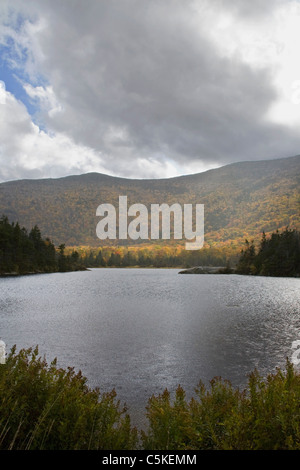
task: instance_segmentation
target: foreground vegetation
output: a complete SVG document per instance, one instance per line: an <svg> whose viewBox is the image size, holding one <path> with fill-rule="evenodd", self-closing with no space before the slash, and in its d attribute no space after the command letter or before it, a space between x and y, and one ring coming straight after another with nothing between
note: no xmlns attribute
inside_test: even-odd
<svg viewBox="0 0 300 470"><path fill-rule="evenodd" d="M63 369L58 367L55 359L49 366L45 359L38 356L38 348L22 350L17 353L13 347L5 364L0 366L0 449L110 449L129 449L135 446L137 441L137 430L131 429L130 420L125 408L121 408L114 391L102 394L98 389L92 390L86 385L86 379L80 372L76 373L73 368Z"/></svg>
<svg viewBox="0 0 300 470"><path fill-rule="evenodd" d="M45 359L40 357L37 348L24 349L17 352L15 347L10 351L5 364L0 366L0 449L60 449L71 450L75 449L130 450L140 449L155 450L213 450L300 449L300 375L287 359L285 371L280 369L263 379L256 370L250 374L247 388L243 391L233 388L229 382L219 378L213 379L207 388L200 382L192 399L187 401L183 388L179 386L173 399L167 388L162 394L149 399L146 412L148 423L146 430L139 431L131 425L130 417L125 407L121 407L115 392L105 393L88 387L86 378L72 368L60 369L55 360L48 365Z"/></svg>

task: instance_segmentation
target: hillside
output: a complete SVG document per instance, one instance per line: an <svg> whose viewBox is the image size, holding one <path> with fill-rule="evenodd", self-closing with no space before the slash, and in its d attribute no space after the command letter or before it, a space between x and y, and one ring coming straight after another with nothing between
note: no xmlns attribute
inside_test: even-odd
<svg viewBox="0 0 300 470"><path fill-rule="evenodd" d="M152 203L182 203L205 204L205 242L211 244L224 243L237 246L242 244L245 238L260 239L263 230L267 233L283 229L287 226L300 230L300 156L274 160L236 163L198 174L167 179L145 180L125 179L94 173L55 179L23 180L0 183L0 215L4 214L12 221L18 222L29 230L37 224L44 236L49 238L57 245L62 242L70 246L88 245L94 247L106 244L96 237L96 226L99 220L95 213L99 204L110 203L118 207L118 195L128 195L128 204L141 203L148 206ZM127 240L132 245L133 241Z"/></svg>

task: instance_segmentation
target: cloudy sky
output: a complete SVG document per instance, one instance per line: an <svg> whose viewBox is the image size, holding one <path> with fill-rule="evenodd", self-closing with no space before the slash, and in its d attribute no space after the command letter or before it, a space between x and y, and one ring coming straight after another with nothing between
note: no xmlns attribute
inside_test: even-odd
<svg viewBox="0 0 300 470"><path fill-rule="evenodd" d="M291 156L300 154L300 2L293 0L159 0L0 0L0 181L24 178L56 177L95 171L117 176L141 178L159 178L199 172L237 161L271 159Z"/></svg>

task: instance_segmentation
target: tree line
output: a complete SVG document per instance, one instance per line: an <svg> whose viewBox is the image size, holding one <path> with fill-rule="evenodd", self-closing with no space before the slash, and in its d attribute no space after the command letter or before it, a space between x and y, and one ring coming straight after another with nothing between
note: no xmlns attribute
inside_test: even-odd
<svg viewBox="0 0 300 470"><path fill-rule="evenodd" d="M235 265L238 259L238 250L236 246L233 250L227 246L218 247L210 246L205 247L200 250L191 251L185 250L184 246L154 245L145 247L107 246L99 248L79 247L77 249L79 253L82 264L88 267L136 267L173 268L192 267L197 265L210 266L220 266L224 267L228 264Z"/></svg>
<svg viewBox="0 0 300 470"><path fill-rule="evenodd" d="M80 262L78 253L74 251L70 254L65 254L65 245L61 244L57 249L49 238L43 239L40 230L36 224L29 232L25 228L21 228L19 223L10 222L6 216L0 217L0 274L20 274L50 272L63 272L84 269Z"/></svg>
<svg viewBox="0 0 300 470"><path fill-rule="evenodd" d="M263 231L259 247L256 247L253 241L246 240L245 247L242 251L237 265L236 272L240 274L272 276L281 277L300 277L300 234L297 230L286 228L283 232L275 231L268 239Z"/></svg>
<svg viewBox="0 0 300 470"><path fill-rule="evenodd" d="M172 268L191 267L196 265L223 266L229 263L235 263L237 254L237 248L232 249L225 246L219 247L208 246L196 251L185 250L183 246L154 245L145 247L107 246L95 248L85 247L66 247L63 243L56 247L49 238L43 238L39 228L36 224L29 232L17 222L10 223L6 216L1 216L0 221L0 274L7 274L12 273L21 274L35 272L62 272L97 267L149 267L160 268L167 267Z"/></svg>
<svg viewBox="0 0 300 470"><path fill-rule="evenodd" d="M245 247L241 250L236 246L221 245L217 246L205 246L200 250L193 251L185 250L183 246L156 245L143 247L107 246L95 248L85 247L67 247L62 243L56 248L49 238L43 238L40 229L35 225L29 232L18 223L10 223L5 215L0 220L0 274L7 274L12 273L21 274L35 272L65 272L90 268L113 267L187 268L195 266L216 266L225 267L229 273L234 271L239 274L273 276L285 276L289 277L300 276L300 234L297 230L286 228L281 234L278 230L267 237L264 231L259 246L252 241L245 240Z"/></svg>
<svg viewBox="0 0 300 470"><path fill-rule="evenodd" d="M252 275L300 277L300 233L295 229L286 228L283 232L272 232L268 238L263 231L261 240L259 244L245 240L245 246L241 251L238 247L222 246L208 246L196 251L188 251L181 247L157 246L140 248L114 247L104 247L96 249L79 249L81 262L87 267L154 267L187 268L197 266L219 266L224 269L219 272Z"/></svg>

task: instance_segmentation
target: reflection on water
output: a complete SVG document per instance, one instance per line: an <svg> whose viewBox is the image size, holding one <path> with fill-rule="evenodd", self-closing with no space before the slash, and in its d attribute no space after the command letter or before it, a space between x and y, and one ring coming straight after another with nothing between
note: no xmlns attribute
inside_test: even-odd
<svg viewBox="0 0 300 470"><path fill-rule="evenodd" d="M247 380L247 374L256 367L263 373L271 372L278 366L284 366L286 357L292 357L292 342L300 338L300 279L254 277L230 275L178 275L178 270L160 269L94 269L87 272L49 274L0 279L0 338L5 341L8 351L14 343L19 348L39 345L40 354L45 355L49 362L56 356L61 367L74 366L76 370L81 369L92 387L99 386L103 392L116 388L119 399L129 405L131 415L138 416L152 393L159 393L166 387L173 392L179 383L191 395L200 379L206 383L215 376L222 376L237 386L244 387Z"/></svg>

